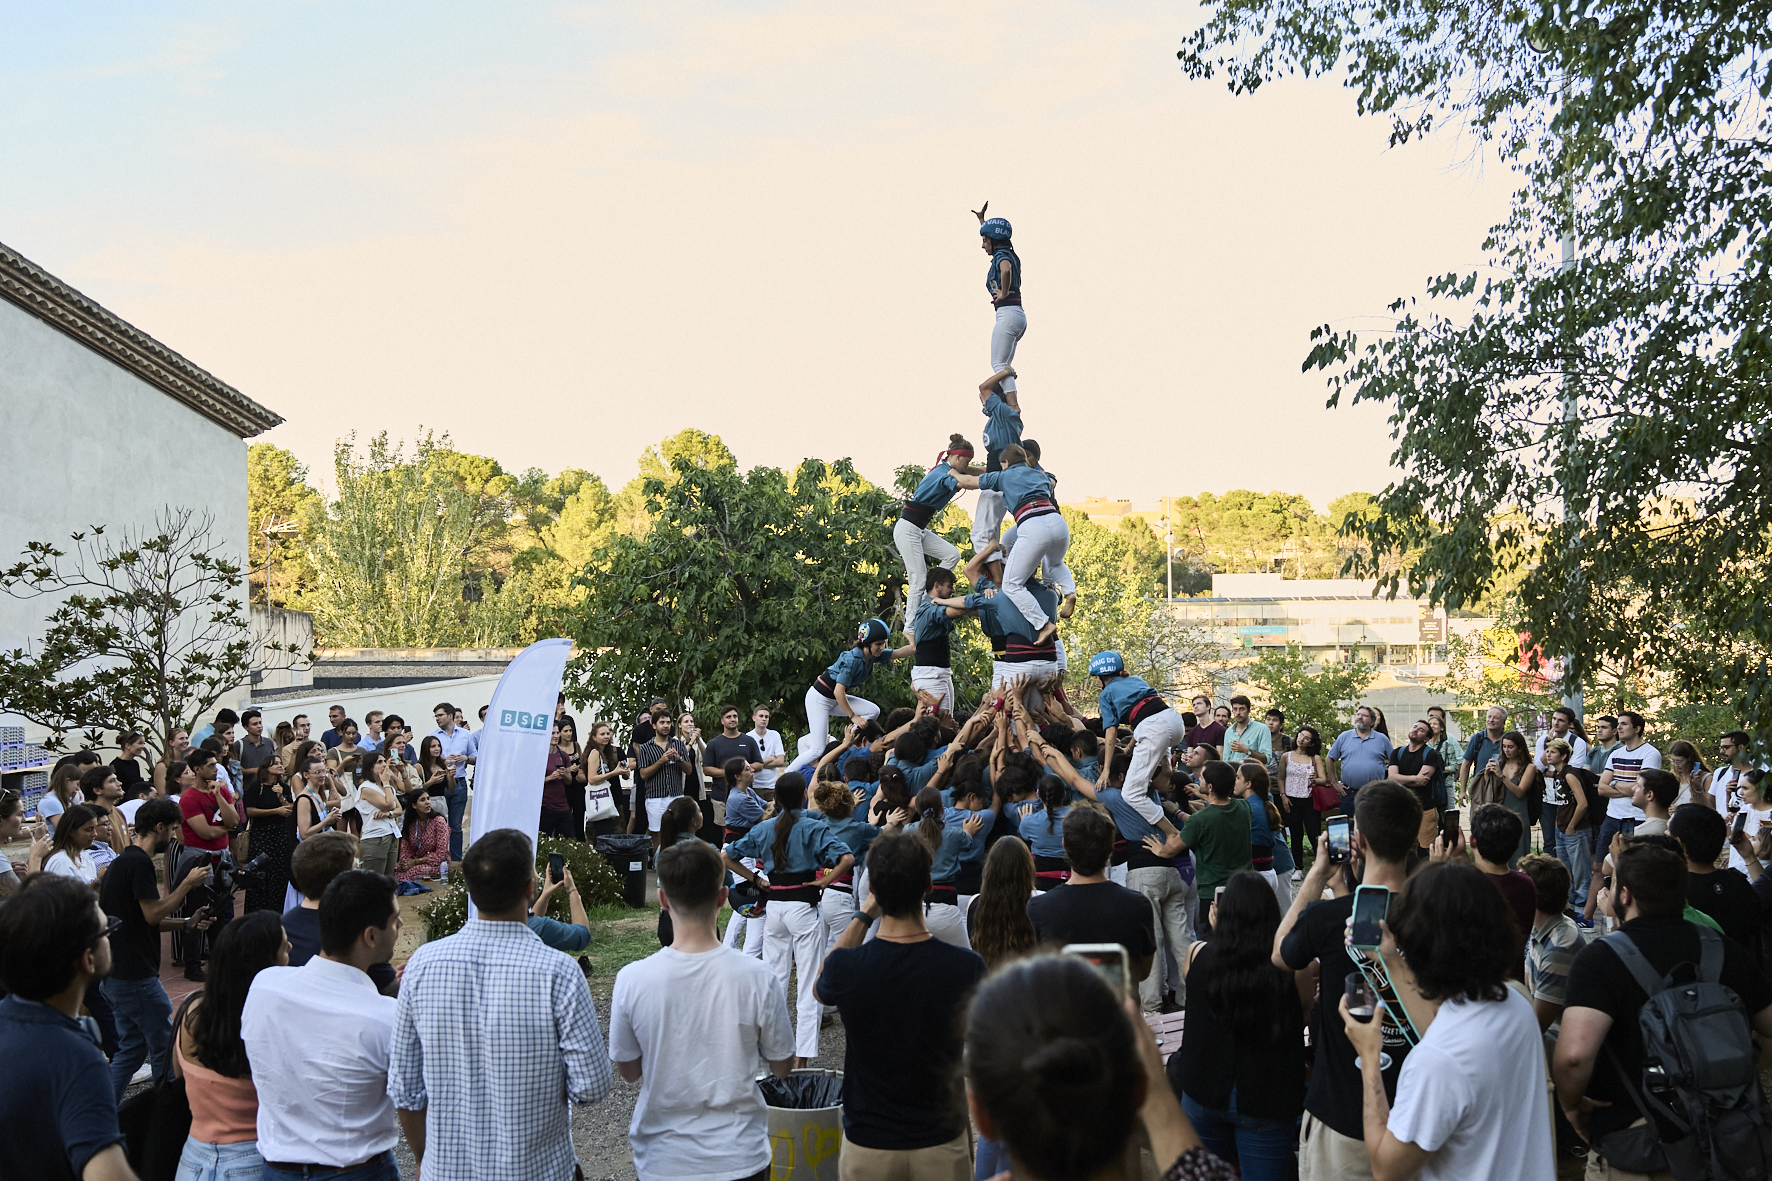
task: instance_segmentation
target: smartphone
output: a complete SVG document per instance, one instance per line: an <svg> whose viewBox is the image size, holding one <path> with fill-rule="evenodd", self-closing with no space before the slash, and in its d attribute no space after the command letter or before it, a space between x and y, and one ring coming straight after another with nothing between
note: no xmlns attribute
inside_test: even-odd
<svg viewBox="0 0 1772 1181"><path fill-rule="evenodd" d="M1446 846L1449 850L1455 842L1460 831L1460 815L1458 809L1450 809L1443 812L1441 816L1441 825L1442 835Z"/></svg>
<svg viewBox="0 0 1772 1181"><path fill-rule="evenodd" d="M1732 832L1734 838L1739 838L1744 835L1746 822L1749 814L1745 808L1737 812L1734 819Z"/></svg>
<svg viewBox="0 0 1772 1181"><path fill-rule="evenodd" d="M1215 904L1221 901L1223 895L1227 888L1226 886L1221 885L1215 889L1214 902Z"/></svg>
<svg viewBox="0 0 1772 1181"><path fill-rule="evenodd" d="M557 883L563 881L564 865L564 858L562 853L550 853L548 861L548 870L550 881Z"/></svg>
<svg viewBox="0 0 1772 1181"><path fill-rule="evenodd" d="M1381 922L1387 918L1391 895L1389 888L1376 885L1361 885L1356 889L1350 941L1353 947L1369 950L1377 949L1382 940Z"/></svg>
<svg viewBox="0 0 1772 1181"><path fill-rule="evenodd" d="M1061 948L1061 954L1077 956L1101 973L1121 998L1129 995L1130 985L1129 958L1124 946L1116 944L1068 944Z"/></svg>
<svg viewBox="0 0 1772 1181"><path fill-rule="evenodd" d="M1344 815L1334 815L1327 819L1328 856L1331 864L1340 864L1348 862L1351 856L1351 835L1352 819Z"/></svg>

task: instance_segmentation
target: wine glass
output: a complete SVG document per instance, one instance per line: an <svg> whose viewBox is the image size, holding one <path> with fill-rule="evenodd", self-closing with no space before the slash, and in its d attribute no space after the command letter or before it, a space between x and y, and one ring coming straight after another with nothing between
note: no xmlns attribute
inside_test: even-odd
<svg viewBox="0 0 1772 1181"><path fill-rule="evenodd" d="M1362 1023L1368 1023L1373 1020L1378 1002L1377 994L1361 972L1356 970L1347 976L1345 982L1345 995L1350 1015ZM1389 1070L1393 1062L1389 1054L1381 1052L1380 1063L1381 1070ZM1355 1063L1356 1069L1360 1069L1362 1065L1360 1057L1356 1056Z"/></svg>

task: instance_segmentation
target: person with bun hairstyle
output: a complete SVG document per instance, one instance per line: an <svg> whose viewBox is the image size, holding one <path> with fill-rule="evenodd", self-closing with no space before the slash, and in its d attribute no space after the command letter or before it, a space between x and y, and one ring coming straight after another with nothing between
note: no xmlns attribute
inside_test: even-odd
<svg viewBox="0 0 1772 1181"><path fill-rule="evenodd" d="M723 854L727 870L767 890L763 957L787 990L791 968L798 971L796 1047L798 1069L817 1057L822 1007L812 992L817 969L827 945L819 908L822 890L851 870L856 858L836 837L825 819L804 813L807 791L804 776L792 771L780 776L775 784L774 815L760 821L741 838L726 844ZM763 876L750 866L761 863Z"/></svg>
<svg viewBox="0 0 1772 1181"><path fill-rule="evenodd" d="M888 650L888 626L879 618L869 618L860 625L853 646L843 652L807 689L805 702L809 731L801 746L802 758L810 754L813 759L829 744L829 723L834 714L843 713L858 725L877 716L881 710L874 703L853 695L852 691L866 682L876 665L912 655L915 650L914 644Z"/></svg>
<svg viewBox="0 0 1772 1181"><path fill-rule="evenodd" d="M1167 1080L1153 1034L1099 973L1076 957L1045 955L1010 964L985 981L971 1004L964 1044L968 1104L980 1133L1005 1147L1014 1177L1027 1181L1139 1181L1139 1154L1131 1151L1142 1126L1164 1181L1232 1181L1237 1172L1202 1144Z"/></svg>
<svg viewBox="0 0 1772 1181"><path fill-rule="evenodd" d="M820 969L815 988L817 999L838 1008L846 1033L840 1174L844 1181L907 1178L965 1181L973 1175L967 1120L960 1089L961 1024L967 999L986 971L978 954L934 938L924 922L925 896L930 887L932 858L928 844L913 835L885 835L869 848L871 892L864 908L856 911Z"/></svg>
<svg viewBox="0 0 1772 1181"><path fill-rule="evenodd" d="M928 527L962 488L976 488L976 476L984 470L970 463L975 454L972 443L958 433L950 434L948 447L938 454L935 465L929 468L919 482L913 495L904 501L900 517L893 530L894 543L905 565L907 580L906 633L914 637L914 623L924 599L929 558L934 558L937 565L951 571L957 568L961 555L958 549Z"/></svg>

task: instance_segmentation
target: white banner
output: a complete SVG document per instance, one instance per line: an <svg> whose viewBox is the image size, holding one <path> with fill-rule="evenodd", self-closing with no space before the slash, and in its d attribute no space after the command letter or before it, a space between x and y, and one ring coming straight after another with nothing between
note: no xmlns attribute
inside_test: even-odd
<svg viewBox="0 0 1772 1181"><path fill-rule="evenodd" d="M568 638L540 640L521 652L504 671L493 693L477 750L469 828L470 843L487 832L512 827L535 839L539 826L539 816L555 706L572 643Z"/></svg>

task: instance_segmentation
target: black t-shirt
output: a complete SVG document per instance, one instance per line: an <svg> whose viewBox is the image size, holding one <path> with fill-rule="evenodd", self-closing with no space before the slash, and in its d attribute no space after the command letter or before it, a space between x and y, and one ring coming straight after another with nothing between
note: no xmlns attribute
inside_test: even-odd
<svg viewBox="0 0 1772 1181"><path fill-rule="evenodd" d="M152 860L143 850L132 844L112 863L101 885L100 898L101 907L107 915L122 919L123 926L111 940L113 959L111 976L121 980L139 980L157 977L159 973L161 941L159 932L148 924L142 912L141 901L158 901L161 897Z"/></svg>
<svg viewBox="0 0 1772 1181"><path fill-rule="evenodd" d="M113 759L110 765L113 771L117 776L123 791L123 799L128 800L136 797L138 788L145 782L140 763L134 759Z"/></svg>
<svg viewBox="0 0 1772 1181"><path fill-rule="evenodd" d="M1727 868L1707 874L1688 873L1688 901L1694 908L1711 917L1722 927L1724 933L1749 950L1755 962L1759 961L1762 947L1761 930L1761 903L1752 886L1740 871Z"/></svg>
<svg viewBox="0 0 1772 1181"><path fill-rule="evenodd" d="M705 765L710 774L709 780L712 797L721 801L725 800L732 785L723 776L714 777L711 772L723 769L725 762L733 758L742 758L747 762L763 762L761 753L753 734L746 732L735 738L728 738L723 734L717 735L706 743Z"/></svg>
<svg viewBox="0 0 1772 1181"><path fill-rule="evenodd" d="M1350 893L1340 898L1310 903L1281 944L1281 959L1294 971L1304 970L1315 959L1321 964L1319 991L1312 1017L1311 1036L1316 1055L1304 1108L1339 1133L1357 1140L1363 1138L1361 1078L1339 1009L1348 974L1360 969L1385 1002L1388 1016L1384 1031L1384 1050L1393 1060L1384 1077L1387 1096L1394 1104L1397 1080L1410 1045L1394 1016L1401 1010L1382 961L1345 945L1345 926L1352 913L1355 898Z"/></svg>
<svg viewBox="0 0 1772 1181"><path fill-rule="evenodd" d="M1772 874L1763 873L1751 885L1760 904L1761 970L1772 979Z"/></svg>
<svg viewBox="0 0 1772 1181"><path fill-rule="evenodd" d="M1435 772L1426 786L1410 787L1425 810L1437 807L1438 794L1445 770L1443 757L1431 746L1425 744L1421 751L1412 751L1405 745L1395 749L1392 761L1404 775L1416 775L1422 771L1424 764Z"/></svg>
<svg viewBox="0 0 1772 1181"><path fill-rule="evenodd" d="M1603 940L1595 940L1579 953L1569 972L1564 1009L1587 1008L1605 1013L1613 1021L1604 1041L1607 1052L1599 1054L1586 1093L1588 1097L1611 1105L1594 1109L1590 1116L1590 1139L1627 1127L1641 1117L1612 1067L1613 1054L1634 1082L1639 1082L1644 1053L1638 1016L1648 997L1616 954ZM1665 975L1680 963L1698 964L1701 952L1696 925L1677 916L1662 918L1637 918L1621 927L1658 975ZM1734 991L1743 1003L1749 1018L1772 1003L1772 987L1742 945L1725 937L1721 983Z"/></svg>
<svg viewBox="0 0 1772 1181"><path fill-rule="evenodd" d="M965 1006L986 969L978 954L934 939L908 945L876 938L855 949L834 949L825 960L815 989L820 1001L838 1006L847 1036L844 1085L844 1124L847 1137L862 1147L893 1151L932 1147L950 1142L968 1128L960 1072Z"/></svg>
<svg viewBox="0 0 1772 1181"><path fill-rule="evenodd" d="M282 913L282 921L286 937L290 943L290 966L302 966L321 951L318 910L298 905ZM378 990L385 994L396 978L396 973L388 961L370 965L367 973Z"/></svg>
<svg viewBox="0 0 1772 1181"><path fill-rule="evenodd" d="M1028 905L1028 915L1040 944L1099 943L1123 945L1133 961L1154 954L1157 947L1152 906L1144 895L1112 882L1079 885L1067 884L1036 896Z"/></svg>

